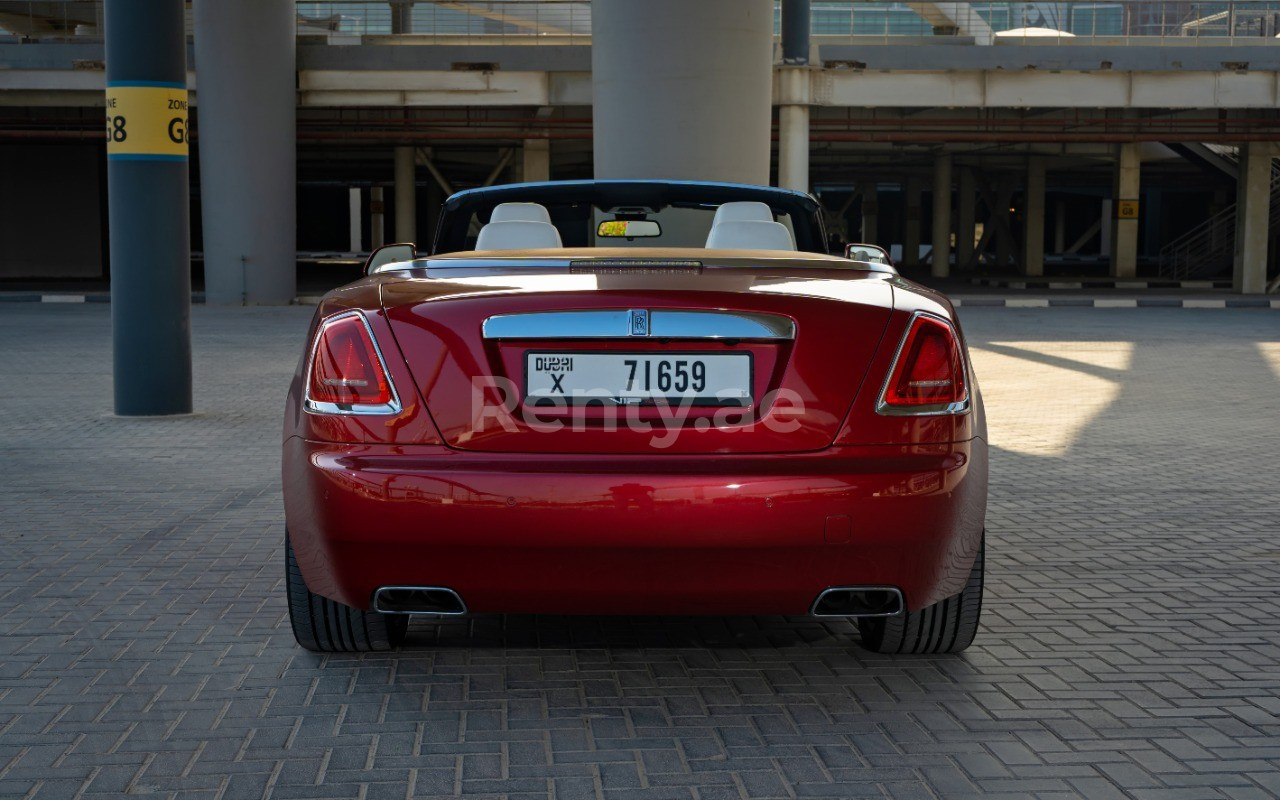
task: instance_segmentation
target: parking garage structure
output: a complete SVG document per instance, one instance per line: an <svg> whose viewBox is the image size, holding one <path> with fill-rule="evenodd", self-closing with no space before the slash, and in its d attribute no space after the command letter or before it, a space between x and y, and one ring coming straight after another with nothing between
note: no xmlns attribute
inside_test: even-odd
<svg viewBox="0 0 1280 800"><path fill-rule="evenodd" d="M1280 4L1237 2L1225 18L1207 4L1182 4L774 3L700 4L701 11L657 4L638 14L622 2L418 3L354 2L254 3L197 1L188 12L193 275L209 303L285 303L297 293L295 276L333 286L350 278L361 253L391 239L430 242L440 204L453 191L492 183L615 175L728 179L806 189L819 197L834 237L885 244L908 275L951 282L1037 286L1086 277L1123 286L1195 286L1257 295L1276 288L1273 208L1280 68L1274 25ZM6 192L0 276L12 286L103 285L111 276L106 220L103 111L105 81L101 4L17 3L0 17L0 162L19 192Z"/></svg>

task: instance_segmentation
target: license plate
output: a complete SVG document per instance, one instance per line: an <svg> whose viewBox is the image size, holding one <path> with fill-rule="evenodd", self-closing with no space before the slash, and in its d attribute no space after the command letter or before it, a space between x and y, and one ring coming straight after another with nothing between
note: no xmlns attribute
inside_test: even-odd
<svg viewBox="0 0 1280 800"><path fill-rule="evenodd" d="M650 403L661 400L674 404L745 406L751 405L752 357L750 353L713 353L526 352L526 400L536 405L562 404L577 405L593 401L620 405Z"/></svg>

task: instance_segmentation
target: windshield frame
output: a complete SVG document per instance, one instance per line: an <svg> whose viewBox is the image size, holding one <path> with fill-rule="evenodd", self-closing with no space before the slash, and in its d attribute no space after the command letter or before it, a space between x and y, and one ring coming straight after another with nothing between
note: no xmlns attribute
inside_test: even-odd
<svg viewBox="0 0 1280 800"><path fill-rule="evenodd" d="M559 181L486 187L458 192L447 199L441 211L430 255L466 251L469 224L473 218L487 220L494 207L504 202L534 202L550 207L578 203L588 203L599 208L634 206L660 208L675 203L713 206L734 201L759 201L769 206L776 215L785 214L790 217L798 251L828 254L826 237L817 200L805 193L772 187L728 183L685 181L638 181Z"/></svg>

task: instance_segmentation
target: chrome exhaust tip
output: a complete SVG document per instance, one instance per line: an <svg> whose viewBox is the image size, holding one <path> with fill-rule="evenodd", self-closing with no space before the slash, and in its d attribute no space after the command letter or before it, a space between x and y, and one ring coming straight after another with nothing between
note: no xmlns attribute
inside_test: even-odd
<svg viewBox="0 0 1280 800"><path fill-rule="evenodd" d="M845 586L828 588L820 593L811 607L811 615L816 617L831 618L868 618L897 616L905 612L905 603L902 593L896 586Z"/></svg>
<svg viewBox="0 0 1280 800"><path fill-rule="evenodd" d="M373 598L373 610L379 613L442 616L456 616L468 613L465 604L456 591L445 587L423 586L386 586L375 590Z"/></svg>

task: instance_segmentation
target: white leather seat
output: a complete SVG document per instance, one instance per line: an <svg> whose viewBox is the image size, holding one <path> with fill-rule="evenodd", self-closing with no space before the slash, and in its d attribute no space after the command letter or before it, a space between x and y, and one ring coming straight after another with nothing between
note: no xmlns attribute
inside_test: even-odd
<svg viewBox="0 0 1280 800"><path fill-rule="evenodd" d="M497 204L491 212L490 223L513 221L527 221L547 223L551 223L548 210L540 204L528 202L513 202Z"/></svg>
<svg viewBox="0 0 1280 800"><path fill-rule="evenodd" d="M525 220L491 222L483 226L479 232L475 246L475 250L512 250L562 247L562 241L558 231L551 223Z"/></svg>
<svg viewBox="0 0 1280 800"><path fill-rule="evenodd" d="M723 222L734 221L758 221L771 222L776 221L768 204L757 201L736 201L721 204L717 209L712 223L713 227Z"/></svg>
<svg viewBox="0 0 1280 800"><path fill-rule="evenodd" d="M794 251L796 247L790 230L783 224L772 221L760 221L736 220L714 224L706 241L706 249L744 249Z"/></svg>

